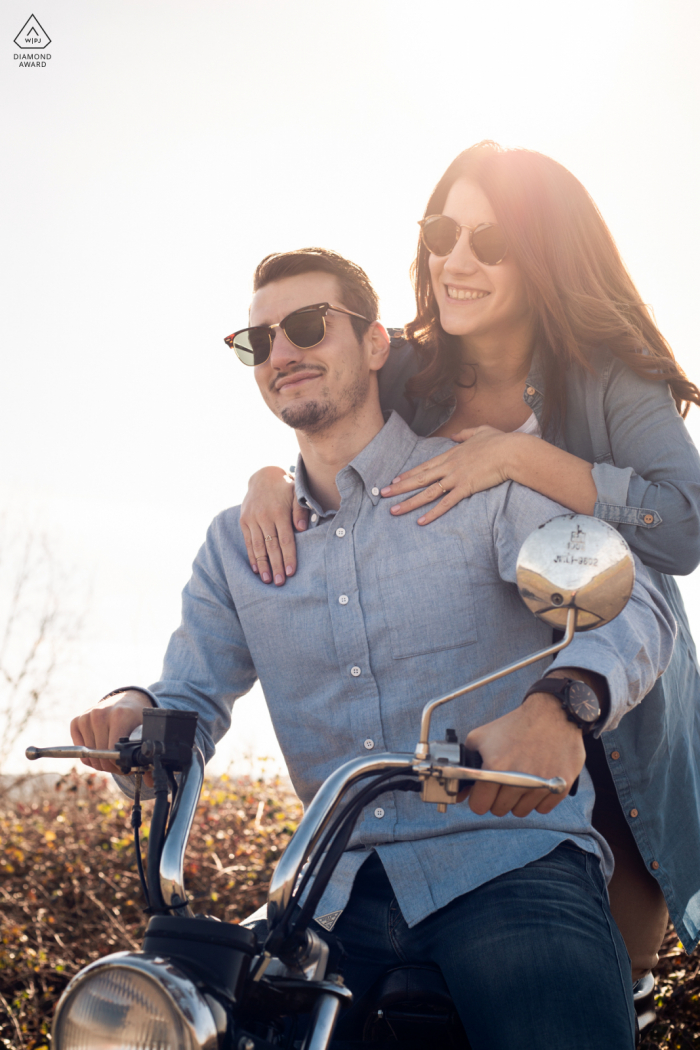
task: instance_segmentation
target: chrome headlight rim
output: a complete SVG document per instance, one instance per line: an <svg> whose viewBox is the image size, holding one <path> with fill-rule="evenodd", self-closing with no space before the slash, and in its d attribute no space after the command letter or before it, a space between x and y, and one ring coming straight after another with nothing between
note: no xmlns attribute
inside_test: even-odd
<svg viewBox="0 0 700 1050"><path fill-rule="evenodd" d="M88 965L72 978L60 998L55 1010L52 1025L52 1044L55 1050L63 1050L57 1039L61 1020L72 999L84 984L105 970L120 970L135 973L150 980L165 992L189 1036L194 1050L217 1050L219 1040L217 1028L211 1008L202 994L190 978L172 961L162 956L148 953L134 953L125 951L107 956Z"/></svg>

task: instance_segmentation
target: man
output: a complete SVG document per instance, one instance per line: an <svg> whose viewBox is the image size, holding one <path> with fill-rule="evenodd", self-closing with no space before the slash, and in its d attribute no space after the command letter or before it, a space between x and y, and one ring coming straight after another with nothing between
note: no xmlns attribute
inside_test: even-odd
<svg viewBox="0 0 700 1050"><path fill-rule="evenodd" d="M564 510L542 496L509 483L471 497L433 525L429 542L409 515L394 520L379 488L398 474L438 453L448 441L417 438L397 415L382 419L376 378L389 353L389 339L377 319L377 299L363 271L335 254L315 249L266 258L256 271L248 328L230 338L240 358L253 365L260 390L270 409L296 431L301 450L295 480L299 500L311 510L310 528L299 536L300 568L283 589L262 588L249 570L236 507L215 518L183 595L183 619L167 650L162 679L148 691L126 690L106 698L71 724L74 742L102 748L134 730L147 704L198 710L200 742L208 759L230 723L230 707L259 677L295 788L306 804L332 769L367 750L413 751L423 702L549 643L552 632L525 609L514 585L516 552L531 530ZM442 970L474 1048L632 1048L634 1027L629 966L623 943L609 913L604 878L612 870L609 849L590 824L594 793L584 765L582 725L556 695L539 689L522 701L546 667L537 664L441 709L433 723L436 737L453 725L489 766L581 781L575 798L477 783L467 802L440 814L413 795L387 793L365 810L317 912L317 922L338 935L349 955L345 979L358 998L385 968L406 960L433 960ZM574 678L593 688L603 708L593 730L609 729L649 690L671 655L674 626L670 612L638 564L638 581L627 609L608 627L578 637L547 669L547 678Z"/></svg>

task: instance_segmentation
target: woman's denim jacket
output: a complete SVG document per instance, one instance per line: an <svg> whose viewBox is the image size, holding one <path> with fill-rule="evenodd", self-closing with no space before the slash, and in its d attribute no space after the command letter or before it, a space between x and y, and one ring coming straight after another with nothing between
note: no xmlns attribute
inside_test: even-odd
<svg viewBox="0 0 700 1050"><path fill-rule="evenodd" d="M679 589L671 574L690 574L700 562L700 457L678 413L667 383L642 379L604 349L592 357L593 373L574 367L567 374L567 408L565 424L553 443L594 465L593 476L597 489L595 515L614 524L648 568L673 610L679 626L672 664L640 704L629 712L614 731L603 734L601 740L623 810L645 863L663 890L676 931L688 952L700 941L700 669ZM392 352L379 377L382 408L397 410L417 434L429 435L449 417L454 409L421 400L412 402L403 395L405 382L421 368L415 349L392 330ZM543 375L536 358L525 385L523 398L540 420L544 393Z"/></svg>

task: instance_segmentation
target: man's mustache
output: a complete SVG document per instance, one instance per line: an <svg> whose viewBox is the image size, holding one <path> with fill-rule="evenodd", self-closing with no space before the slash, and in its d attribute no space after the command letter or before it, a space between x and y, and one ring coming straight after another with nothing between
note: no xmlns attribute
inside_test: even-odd
<svg viewBox="0 0 700 1050"><path fill-rule="evenodd" d="M324 374L326 370L318 366L313 366L299 365L283 373L278 374L269 384L269 391L276 392L278 388L278 384L293 375L302 372L314 372L320 375Z"/></svg>

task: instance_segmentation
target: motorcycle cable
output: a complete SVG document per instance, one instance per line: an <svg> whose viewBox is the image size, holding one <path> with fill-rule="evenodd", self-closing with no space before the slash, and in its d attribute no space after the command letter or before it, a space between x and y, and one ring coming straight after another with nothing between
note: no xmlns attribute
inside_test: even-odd
<svg viewBox="0 0 700 1050"><path fill-rule="evenodd" d="M165 915L171 913L163 898L160 887L160 863L170 808L168 797L168 778L159 755L155 754L152 758L155 799L149 834L147 861L147 880L150 903L150 913Z"/></svg>
<svg viewBox="0 0 700 1050"><path fill-rule="evenodd" d="M275 935L275 943L300 928L298 917L294 920L292 930L289 930L289 925L300 900L320 863L323 869L316 876L314 888L311 892L315 906L329 880L338 858L345 849L360 811L372 800L388 789L387 782L393 778L401 777L412 770L408 765L404 770L393 769L375 776L369 784L344 806L340 813L332 819L288 903L270 935ZM327 864L329 844L341 833L340 848L332 852L332 866ZM414 780L400 782L415 784L410 790L420 790L420 781Z"/></svg>
<svg viewBox="0 0 700 1050"><path fill-rule="evenodd" d="M348 815L367 804L367 799L375 790L379 784L383 785L394 776L399 776L409 771L410 767L406 766L406 771L393 769L377 775L370 771L365 774L365 778L372 776L372 782L344 805L342 809L331 818L324 834L315 849L290 899L279 920L275 925L283 925L289 918L305 890L329 844Z"/></svg>
<svg viewBox="0 0 700 1050"><path fill-rule="evenodd" d="M323 893L352 834L359 811L381 794L388 790L397 791L421 791L421 782L412 778L397 781L388 785L382 784L377 792L370 795L354 812L350 813L344 825L328 850L319 868L312 887L297 919L294 923L294 928L305 929L313 918L314 913Z"/></svg>
<svg viewBox="0 0 700 1050"><path fill-rule="evenodd" d="M135 776L134 795L134 801L131 816L131 825L134 831L134 842L137 870L142 892L144 897L147 912L151 912L150 897L144 871L140 837L140 829L142 822L141 791L142 775L139 771Z"/></svg>
<svg viewBox="0 0 700 1050"><path fill-rule="evenodd" d="M177 780L172 770L168 767L166 771L171 794L170 814L166 831L166 835L169 832L175 815L176 809L175 805L178 792L178 787Z"/></svg>

